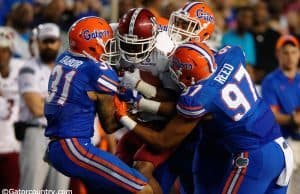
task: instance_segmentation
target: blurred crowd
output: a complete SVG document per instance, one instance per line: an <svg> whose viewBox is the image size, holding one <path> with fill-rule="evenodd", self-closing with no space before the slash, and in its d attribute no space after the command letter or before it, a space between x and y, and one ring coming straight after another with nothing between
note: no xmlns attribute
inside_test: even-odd
<svg viewBox="0 0 300 194"><path fill-rule="evenodd" d="M209 46L215 49L221 48L225 45L239 45L244 49L248 66L248 70L259 89L262 81L267 75L278 67L278 60L276 54L276 43L279 37L283 34L289 34L293 35L300 41L300 0L207 0L206 2L213 8L216 20L216 26L215 31L212 37L208 42ZM11 48L12 53L12 57L25 61L29 60L33 57L41 56L43 52L43 45L37 45L36 40L43 34L38 34L37 30L39 25L47 23L55 23L59 28L59 45L56 51L67 49L68 40L67 36L68 30L71 24L78 19L85 16L100 16L106 19L110 22L117 22L119 17L133 7L145 7L149 9L157 16L167 19L172 11L179 9L188 1L184 0L88 0L0 0L0 26L7 26L13 38L13 44ZM114 148L114 142L100 131L97 135L103 139L102 143L98 137L99 146L113 152ZM72 180L73 189L81 193L83 188L78 186L77 180ZM10 152L18 153L20 148L15 146ZM15 171L19 168L18 161L10 164L15 166ZM0 154L5 153L6 149L1 149L2 144L0 141ZM19 179L10 185L19 185ZM19 173L15 172L12 176L20 177ZM4 55L0 55L0 64L2 59ZM5 178L0 175L0 180L4 180ZM0 190L5 187L0 184ZM67 185L60 188L67 189ZM1 81L4 74L0 75Z"/></svg>
<svg viewBox="0 0 300 194"><path fill-rule="evenodd" d="M252 73L255 82L259 83L266 74L270 72L276 67L275 46L275 42L281 34L290 34L295 35L299 40L300 34L300 0L246 0L211 0L206 2L213 8L216 19L216 27L215 32L209 43L211 47L218 49L227 43L238 44L245 50L247 57L247 63L251 65L249 71L256 71ZM156 15L168 18L171 12L180 8L188 1L184 0L181 1L169 0L76 0L14 0L8 1L0 0L0 26L10 26L15 33L17 41L14 56L25 58L29 58L33 54L28 45L33 34L33 29L40 24L49 22L57 24L60 28L62 32L63 48L67 48L67 32L70 25L79 18L93 15L102 17L111 22L117 22L119 17L132 7L144 7L148 8Z"/></svg>

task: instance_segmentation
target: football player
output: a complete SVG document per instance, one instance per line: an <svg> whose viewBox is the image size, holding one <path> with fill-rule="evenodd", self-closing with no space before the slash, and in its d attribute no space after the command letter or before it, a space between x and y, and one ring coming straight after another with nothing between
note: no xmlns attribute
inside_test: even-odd
<svg viewBox="0 0 300 194"><path fill-rule="evenodd" d="M102 126L109 134L117 129L116 122L112 115L114 111L112 106L105 106L112 102L112 95L116 93L119 83L117 75L105 61L109 61L111 57L117 54L115 43L112 30L108 23L104 19L96 17L86 17L77 21L70 27L69 34L69 42L70 50L66 51L59 56L50 78L48 91L49 93L45 107L45 113L48 123L45 134L51 141L48 146L47 153L47 159L51 165L61 172L68 176L80 178L91 187L95 189L95 193L100 191L106 193L133 193L152 194L152 189L147 183L147 179L135 169L129 167L115 156L107 152L101 150L92 145L91 140L93 133L93 126L95 114L95 105L97 101L97 110Z"/></svg>
<svg viewBox="0 0 300 194"><path fill-rule="evenodd" d="M120 21L117 32L117 36L122 58L121 65L132 66L136 68L133 73L126 71L123 79L123 83L127 88L136 89L144 95L148 99L142 98L138 101L140 111L149 111L153 114L157 113L159 107L159 103L147 100L153 98L163 101L170 100L176 100L176 92L177 88L172 81L168 70L169 62L168 56L166 56L166 52L159 51L164 50L162 44L169 44L168 39L161 39L160 33L157 33L155 19L152 13L145 9L133 9L128 12ZM209 7L203 3L188 3L182 10L174 12L172 17L172 21L169 25L173 29L169 32L179 34L182 32L189 37L186 41L193 39L200 41L206 40L213 31L214 23L213 14ZM149 157L144 155L142 150L135 152L139 147L141 140L134 136L132 132L128 132L121 140L119 144L119 148L117 153L119 157L131 164L133 162L127 159L132 157L128 157L128 151L131 155L135 154L135 160L139 159L145 161L145 157ZM184 153L189 156L193 156L193 146L187 146L179 151L173 157L173 167L178 165L175 161ZM154 76L160 78L161 85L164 89L154 86L160 86L149 83L149 78ZM143 163L138 165L144 173L147 166ZM196 25L193 30L188 27L193 21ZM186 180L187 183L192 183L186 177L182 177L182 181ZM158 124L157 118L152 116L152 120ZM156 167L160 163L155 159L154 163ZM149 120L149 113L147 117L142 120ZM167 193L167 189L163 187L164 193ZM145 75L148 71L147 80L145 79ZM185 190L191 190L189 193L193 193L191 188ZM171 93L167 88L173 90ZM178 27L174 28L175 23ZM130 149L125 152L124 149ZM154 111L150 109L154 107ZM191 167L191 164L186 165ZM181 30L178 29L182 26ZM170 44L174 47L174 44ZM186 170L186 166L183 169Z"/></svg>
<svg viewBox="0 0 300 194"><path fill-rule="evenodd" d="M289 146L282 137L279 126L276 122L271 110L261 97L258 96L251 79L245 68L245 57L243 51L238 47L226 47L222 49L214 56L212 52L205 44L201 43L189 42L178 47L175 51L170 69L173 78L183 90L176 105L177 113L165 127L159 132L149 129L138 124L130 118L124 110L125 104L115 98L115 103L117 110L117 117L123 125L132 130L153 146L160 149L173 148L179 145L187 135L193 131L198 124L202 122L204 116L210 116L216 127L212 130L217 140L233 155L232 162L228 164L227 168L229 171L224 175L224 179L219 183L219 193L286 193L287 187L291 174L293 166L293 161L292 152ZM202 176L202 173L195 176L194 183L196 184L195 193L202 193L197 184L201 184L198 178ZM201 168L196 157L194 161L195 168Z"/></svg>

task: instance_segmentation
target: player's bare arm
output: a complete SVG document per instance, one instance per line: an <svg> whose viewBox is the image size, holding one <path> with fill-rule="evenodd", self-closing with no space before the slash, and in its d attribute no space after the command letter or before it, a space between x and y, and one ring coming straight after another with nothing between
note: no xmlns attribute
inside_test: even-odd
<svg viewBox="0 0 300 194"><path fill-rule="evenodd" d="M23 95L24 100L26 104L33 116L38 117L42 117L44 114L44 98L41 94L34 92L25 92Z"/></svg>
<svg viewBox="0 0 300 194"><path fill-rule="evenodd" d="M134 128L133 129L135 133L136 133L143 138L146 142L154 147L154 148L159 149L168 149L173 148L180 144L183 140L195 127L198 123L200 119L193 119L193 120L185 118L177 114L177 115L174 116L163 130L159 132L153 130L149 128L138 125Z"/></svg>
<svg viewBox="0 0 300 194"><path fill-rule="evenodd" d="M120 127L114 116L115 110L114 106L113 105L113 96L105 94L101 94L94 92L88 92L88 94L89 98L95 101L96 101L96 110L98 114L99 122L100 120L101 124L107 133L112 133L119 129Z"/></svg>

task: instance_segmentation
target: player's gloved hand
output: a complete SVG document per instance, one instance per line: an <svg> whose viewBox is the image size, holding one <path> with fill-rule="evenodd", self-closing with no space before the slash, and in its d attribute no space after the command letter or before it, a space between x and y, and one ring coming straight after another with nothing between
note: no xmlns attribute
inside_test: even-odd
<svg viewBox="0 0 300 194"><path fill-rule="evenodd" d="M8 101L4 98L0 96L0 119L4 119L8 118L11 112L10 107L10 105Z"/></svg>
<svg viewBox="0 0 300 194"><path fill-rule="evenodd" d="M133 103L133 104L139 101L142 97L136 90L132 89L127 89L123 87L121 88L119 88L119 92L118 95L119 99L127 103Z"/></svg>
<svg viewBox="0 0 300 194"><path fill-rule="evenodd" d="M139 70L137 68L132 72L126 71L124 74L121 84L123 86L129 89L135 89L138 83L141 79Z"/></svg>
<svg viewBox="0 0 300 194"><path fill-rule="evenodd" d="M113 101L114 99L115 112L116 110L115 115L116 119L119 121L123 116L127 116L127 106L125 102L120 100L117 95L115 95Z"/></svg>

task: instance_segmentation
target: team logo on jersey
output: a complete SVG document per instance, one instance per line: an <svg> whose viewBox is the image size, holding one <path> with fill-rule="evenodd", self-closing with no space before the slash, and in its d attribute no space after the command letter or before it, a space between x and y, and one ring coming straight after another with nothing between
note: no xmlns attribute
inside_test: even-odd
<svg viewBox="0 0 300 194"><path fill-rule="evenodd" d="M92 31L92 32L88 30L84 30L83 33L83 38L86 40L94 39L98 38L109 37L109 31L105 30L96 30Z"/></svg>
<svg viewBox="0 0 300 194"><path fill-rule="evenodd" d="M193 65L189 63L182 63L179 59L175 58L173 58L173 63L172 65L174 69L182 69L191 70L193 69Z"/></svg>
<svg viewBox="0 0 300 194"><path fill-rule="evenodd" d="M208 22L213 22L215 20L214 17L204 12L203 9L199 9L196 11L196 15L200 20L201 18Z"/></svg>

